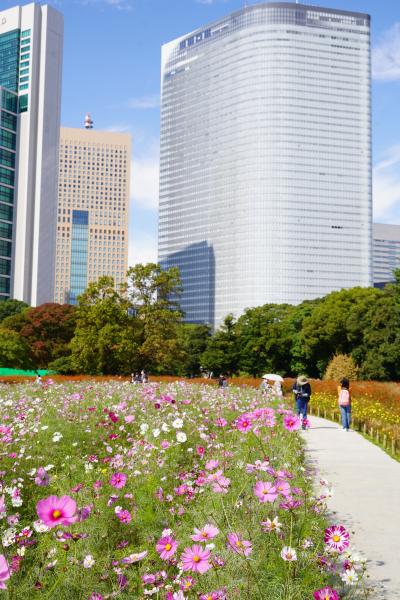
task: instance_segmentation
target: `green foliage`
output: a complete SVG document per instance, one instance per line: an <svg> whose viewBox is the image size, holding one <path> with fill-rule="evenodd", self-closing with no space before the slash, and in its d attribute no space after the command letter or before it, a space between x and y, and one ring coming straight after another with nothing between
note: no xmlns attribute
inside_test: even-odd
<svg viewBox="0 0 400 600"><path fill-rule="evenodd" d="M331 360L328 365L324 375L324 380L333 380L340 381L344 377L351 381L358 380L358 368L354 362L353 358L349 355L341 354L336 354Z"/></svg>
<svg viewBox="0 0 400 600"><path fill-rule="evenodd" d="M9 299L0 303L0 323L6 318L15 314L22 312L29 305L24 302L17 300L13 299Z"/></svg>
<svg viewBox="0 0 400 600"><path fill-rule="evenodd" d="M183 323L179 329L180 342L185 351L186 357L177 374L188 376L197 376L201 374L201 367L203 366L201 361L203 352L206 350L208 341L211 335L210 329L207 325L195 324L187 324Z"/></svg>
<svg viewBox="0 0 400 600"><path fill-rule="evenodd" d="M239 370L255 376L260 376L267 371L285 374L290 373L290 360L294 329L290 319L295 310L293 306L283 304L281 305L268 304L261 307L249 309L239 319L236 326Z"/></svg>
<svg viewBox="0 0 400 600"><path fill-rule="evenodd" d="M78 373L74 367L72 360L72 356L65 356L57 359L49 363L48 368L58 374L63 375L67 375L74 374Z"/></svg>
<svg viewBox="0 0 400 600"><path fill-rule="evenodd" d="M32 361L29 347L24 339L15 331L1 327L0 330L0 367L27 369L32 368Z"/></svg>
<svg viewBox="0 0 400 600"><path fill-rule="evenodd" d="M87 289L78 299L78 305L76 313L77 321L74 337L71 342L72 355L71 366L75 371L91 374L100 374L129 373L138 368L138 362L137 325L136 320L129 317L128 311L130 304L128 300L114 288L114 278L104 276L94 283L90 283Z"/></svg>
<svg viewBox="0 0 400 600"><path fill-rule="evenodd" d="M238 370L239 362L239 357L238 338L235 319L232 315L228 315L221 326L208 341L206 349L202 355L201 359L202 365L206 370L216 373L221 373L230 374L234 373Z"/></svg>
<svg viewBox="0 0 400 600"><path fill-rule="evenodd" d="M136 312L138 353L139 367L157 373L175 373L186 359L186 353L179 340L179 329L182 319L182 314L179 310L177 301L182 290L178 268L172 268L163 271L159 264L149 263L145 265L139 264L129 269L127 274L128 280L128 295Z"/></svg>

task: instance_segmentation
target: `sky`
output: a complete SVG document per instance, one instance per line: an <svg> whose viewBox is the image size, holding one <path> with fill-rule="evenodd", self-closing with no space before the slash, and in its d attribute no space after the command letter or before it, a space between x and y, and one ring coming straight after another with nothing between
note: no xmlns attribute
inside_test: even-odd
<svg viewBox="0 0 400 600"><path fill-rule="evenodd" d="M158 200L160 57L162 44L215 20L243 7L245 0L47 0L64 15L64 44L62 114L61 125L69 127L82 127L86 112L90 112L96 129L130 132L132 136L132 180L131 184L129 264L157 260L157 210ZM400 224L400 0L318 0L307 4L370 13L372 20L374 215L375 222ZM1 10L16 5L16 0L1 0ZM257 4L258 0L247 0L248 5Z"/></svg>

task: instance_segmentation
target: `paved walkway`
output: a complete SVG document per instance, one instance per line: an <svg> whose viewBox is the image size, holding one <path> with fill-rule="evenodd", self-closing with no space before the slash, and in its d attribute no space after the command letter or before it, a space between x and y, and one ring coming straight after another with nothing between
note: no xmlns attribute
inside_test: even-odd
<svg viewBox="0 0 400 600"><path fill-rule="evenodd" d="M372 596L372 600L400 600L400 464L391 458L379 448L369 442L356 432L344 432L337 424L311 415L311 429L303 433L308 445L308 455L313 464L318 467L320 475L329 481L334 489L334 494L328 503L328 507L335 516L335 522L346 524L351 534L351 545L368 559L368 570L372 584L378 586Z"/></svg>

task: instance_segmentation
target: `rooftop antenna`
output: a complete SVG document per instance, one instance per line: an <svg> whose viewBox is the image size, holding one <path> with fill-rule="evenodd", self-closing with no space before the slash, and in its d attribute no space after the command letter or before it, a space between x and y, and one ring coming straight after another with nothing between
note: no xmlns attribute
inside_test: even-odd
<svg viewBox="0 0 400 600"><path fill-rule="evenodd" d="M90 113L87 113L85 117L84 125L85 129L93 129L93 121L91 118L91 117Z"/></svg>

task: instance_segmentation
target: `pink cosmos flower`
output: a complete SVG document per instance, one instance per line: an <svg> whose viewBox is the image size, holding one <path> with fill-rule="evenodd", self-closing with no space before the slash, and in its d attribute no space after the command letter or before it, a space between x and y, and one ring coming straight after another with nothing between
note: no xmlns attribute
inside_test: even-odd
<svg viewBox="0 0 400 600"><path fill-rule="evenodd" d="M121 523L125 524L129 524L131 522L132 518L132 517L131 513L127 510L123 509L120 507L116 507L115 509L115 513Z"/></svg>
<svg viewBox="0 0 400 600"><path fill-rule="evenodd" d="M228 548L241 555L246 557L250 555L252 551L252 545L250 541L243 540L242 535L234 533L230 533L227 537L228 541Z"/></svg>
<svg viewBox="0 0 400 600"><path fill-rule="evenodd" d="M167 560L171 558L175 554L178 544L176 540L172 536L167 535L162 537L157 541L156 546L156 550L160 556L161 560Z"/></svg>
<svg viewBox="0 0 400 600"><path fill-rule="evenodd" d="M4 556L5 555L0 555L0 589L6 589L6 585L4 582L8 580L10 577L10 570L7 562Z"/></svg>
<svg viewBox="0 0 400 600"><path fill-rule="evenodd" d="M336 590L333 589L329 587L326 587L319 590L315 591L313 595L315 600L339 600L339 596Z"/></svg>
<svg viewBox="0 0 400 600"><path fill-rule="evenodd" d="M226 600L227 596L226 595L226 591L223 589L219 589L221 590L216 590L212 592L201 594L199 600Z"/></svg>
<svg viewBox="0 0 400 600"><path fill-rule="evenodd" d="M216 469L219 465L219 461L217 460L211 459L213 460L210 460L206 463L205 468L208 470L212 470Z"/></svg>
<svg viewBox="0 0 400 600"><path fill-rule="evenodd" d="M277 479L279 480L275 481L275 486L278 493L285 497L289 497L291 493L291 489L289 483L282 479Z"/></svg>
<svg viewBox="0 0 400 600"><path fill-rule="evenodd" d="M284 428L291 432L300 429L301 425L301 420L299 416L295 415L286 415L284 418Z"/></svg>
<svg viewBox="0 0 400 600"><path fill-rule="evenodd" d="M1 497L0 495L0 515L4 515L6 513L5 498L3 494Z"/></svg>
<svg viewBox="0 0 400 600"><path fill-rule="evenodd" d="M180 582L180 586L181 590L186 591L191 590L195 583L195 580L190 576L185 576L187 577L183 577Z"/></svg>
<svg viewBox="0 0 400 600"><path fill-rule="evenodd" d="M252 422L249 415L247 414L243 414L237 419L236 424L237 429L242 432L247 432L252 429Z"/></svg>
<svg viewBox="0 0 400 600"><path fill-rule="evenodd" d="M278 492L275 486L270 482L258 481L255 485L253 489L254 493L261 503L270 502L274 502L278 495Z"/></svg>
<svg viewBox="0 0 400 600"><path fill-rule="evenodd" d="M39 467L37 470L35 479L34 480L36 485L41 486L47 486L49 483L49 476L47 472L43 467Z"/></svg>
<svg viewBox="0 0 400 600"><path fill-rule="evenodd" d="M334 550L340 553L349 547L349 534L346 530L342 525L333 525L325 530L324 540L327 545L330 549Z"/></svg>
<svg viewBox="0 0 400 600"><path fill-rule="evenodd" d="M225 427L227 425L227 421L223 418L218 418L216 421L216 426L219 427Z"/></svg>
<svg viewBox="0 0 400 600"><path fill-rule="evenodd" d="M185 572L189 570L203 574L213 566L209 562L210 554L210 550L203 548L196 544L191 547L187 547L181 555L180 559L182 563L182 568Z"/></svg>
<svg viewBox="0 0 400 600"><path fill-rule="evenodd" d="M77 504L71 497L66 495L59 498L54 495L38 501L36 508L37 513L39 518L47 527L51 528L62 525L69 526L77 521Z"/></svg>
<svg viewBox="0 0 400 600"><path fill-rule="evenodd" d="M119 489L124 487L126 483L127 479L127 476L123 473L115 473L111 476L110 483L114 488L115 488Z"/></svg>
<svg viewBox="0 0 400 600"><path fill-rule="evenodd" d="M205 542L214 538L219 534L219 529L211 524L207 524L201 529L194 528L195 534L191 536L193 541L201 542Z"/></svg>

